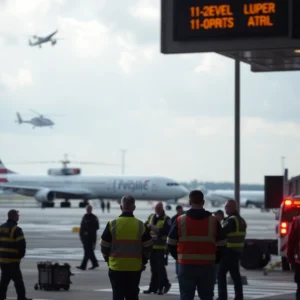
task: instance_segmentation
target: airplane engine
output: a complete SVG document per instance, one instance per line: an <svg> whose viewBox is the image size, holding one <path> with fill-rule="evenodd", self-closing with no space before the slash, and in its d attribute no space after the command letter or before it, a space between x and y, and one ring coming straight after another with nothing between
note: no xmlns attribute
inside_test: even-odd
<svg viewBox="0 0 300 300"><path fill-rule="evenodd" d="M56 41L55 39L51 41L52 45L55 45L57 43L57 39Z"/></svg>
<svg viewBox="0 0 300 300"><path fill-rule="evenodd" d="M41 203L53 202L55 199L55 193L51 191L48 189L41 189L34 196L37 201Z"/></svg>

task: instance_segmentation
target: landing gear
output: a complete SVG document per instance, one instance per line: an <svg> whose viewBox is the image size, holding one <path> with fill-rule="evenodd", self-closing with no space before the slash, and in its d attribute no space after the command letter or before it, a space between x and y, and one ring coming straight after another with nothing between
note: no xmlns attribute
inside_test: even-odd
<svg viewBox="0 0 300 300"><path fill-rule="evenodd" d="M88 200L83 200L83 201L79 203L79 208L85 208L88 204L89 206Z"/></svg>
<svg viewBox="0 0 300 300"><path fill-rule="evenodd" d="M71 202L70 204L69 199L65 199L65 201L61 202L60 205L61 208L70 208L71 206Z"/></svg>
<svg viewBox="0 0 300 300"><path fill-rule="evenodd" d="M41 205L42 208L47 208L45 207L51 208L49 207L53 208L55 205L55 203L53 202L43 202Z"/></svg>

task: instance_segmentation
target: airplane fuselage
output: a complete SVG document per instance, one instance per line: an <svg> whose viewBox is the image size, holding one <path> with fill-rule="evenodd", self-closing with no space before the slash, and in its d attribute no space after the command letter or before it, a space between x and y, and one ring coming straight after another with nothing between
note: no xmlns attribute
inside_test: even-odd
<svg viewBox="0 0 300 300"><path fill-rule="evenodd" d="M45 189L52 191L56 194L56 198L67 198L68 192L71 190L69 199L78 199L83 198L80 195L76 196L77 191L86 191L86 195L84 198L91 199L101 198L114 199L118 199L127 194L131 195L137 199L144 200L161 200L178 199L186 196L188 192L187 189L177 183L173 180L165 177L145 176L84 176L80 175L70 176L36 176L12 174L6 176L8 185L19 186L19 188L14 190L16 193L28 196L35 196L37 190L41 190ZM63 191L61 197L59 191ZM36 188L31 190L31 187Z"/></svg>

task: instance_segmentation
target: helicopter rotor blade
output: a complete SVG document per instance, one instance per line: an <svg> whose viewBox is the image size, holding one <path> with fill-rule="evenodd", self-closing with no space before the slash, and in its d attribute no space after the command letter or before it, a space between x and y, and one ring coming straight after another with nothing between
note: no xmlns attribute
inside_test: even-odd
<svg viewBox="0 0 300 300"><path fill-rule="evenodd" d="M31 109L30 108L31 111L39 116L43 116L41 114Z"/></svg>

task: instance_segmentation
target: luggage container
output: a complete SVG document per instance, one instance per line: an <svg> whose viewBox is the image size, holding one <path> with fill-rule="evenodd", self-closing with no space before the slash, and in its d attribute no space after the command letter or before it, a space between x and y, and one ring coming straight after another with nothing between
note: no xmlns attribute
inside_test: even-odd
<svg viewBox="0 0 300 300"><path fill-rule="evenodd" d="M37 262L38 276L38 284L37 282L34 287L36 291L37 289L48 291L55 290L57 291L61 289L66 290L66 291L70 289L70 284L72 284L69 278L75 274L71 274L71 266L66 263L62 265L48 261L44 262Z"/></svg>

